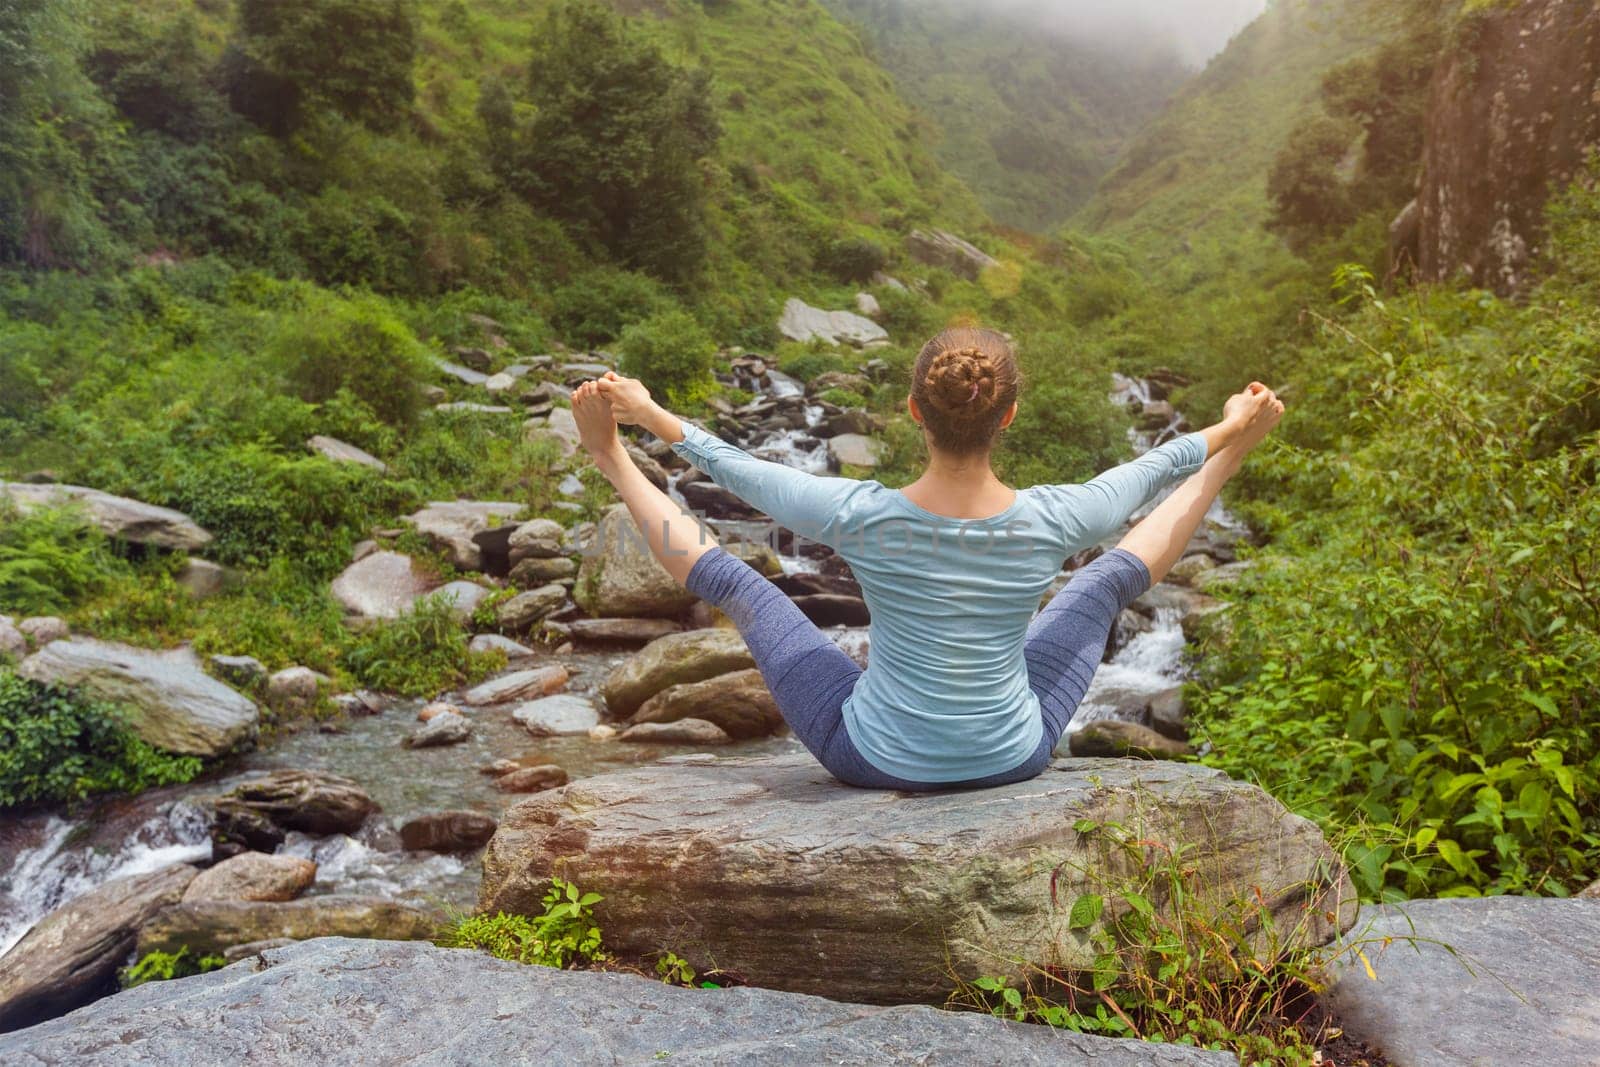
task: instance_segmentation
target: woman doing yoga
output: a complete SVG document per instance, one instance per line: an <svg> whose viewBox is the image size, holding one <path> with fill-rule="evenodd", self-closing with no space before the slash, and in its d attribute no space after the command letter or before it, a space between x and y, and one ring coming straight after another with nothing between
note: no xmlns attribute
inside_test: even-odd
<svg viewBox="0 0 1600 1067"><path fill-rule="evenodd" d="M992 471L989 459L995 440L1016 415L1019 375L1009 344L992 330L951 329L928 341L915 363L908 409L925 433L930 459L923 475L900 491L874 481L816 476L756 458L661 409L640 382L612 374L579 387L572 403L583 446L620 495L657 558L674 578L728 615L738 628L791 730L832 775L853 786L900 790L971 788L1018 782L1042 773L1092 678L1118 614L1177 561L1218 492L1281 417L1283 406L1269 388L1256 382L1228 400L1222 422L1168 442L1083 484L1010 489ZM850 564L870 611L870 666L863 671L765 577L715 544L690 514L637 471L616 435L618 421L649 430L714 481L800 536L829 545ZM1042 611L1034 611L1067 557L1114 534L1158 491L1183 482L1110 551L1079 570Z"/></svg>

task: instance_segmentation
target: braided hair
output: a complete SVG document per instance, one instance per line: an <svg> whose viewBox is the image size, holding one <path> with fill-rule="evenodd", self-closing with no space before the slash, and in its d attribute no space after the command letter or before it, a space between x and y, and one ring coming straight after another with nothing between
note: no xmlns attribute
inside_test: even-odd
<svg viewBox="0 0 1600 1067"><path fill-rule="evenodd" d="M1019 376L1015 358L1007 339L995 331L966 327L947 329L929 341L920 351L912 376L912 393L934 446L946 452L966 455L990 450L1002 421L1018 396Z"/></svg>

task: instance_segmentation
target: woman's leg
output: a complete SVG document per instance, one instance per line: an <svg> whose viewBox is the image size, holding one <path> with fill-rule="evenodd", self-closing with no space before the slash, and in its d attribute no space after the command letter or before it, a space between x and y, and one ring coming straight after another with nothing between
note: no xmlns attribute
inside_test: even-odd
<svg viewBox="0 0 1600 1067"><path fill-rule="evenodd" d="M672 576L695 595L723 611L738 628L779 709L794 734L831 774L850 784L893 789L898 781L879 776L857 753L843 725L842 708L862 669L831 641L777 587L749 565L720 548L695 518L640 474L621 446L607 400L588 382L573 395L573 408L583 445L617 491L648 540L652 552Z"/></svg>

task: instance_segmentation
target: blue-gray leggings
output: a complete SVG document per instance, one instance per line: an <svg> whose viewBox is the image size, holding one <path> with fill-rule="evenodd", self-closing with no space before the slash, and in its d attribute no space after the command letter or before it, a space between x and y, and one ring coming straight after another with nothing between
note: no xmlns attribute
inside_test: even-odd
<svg viewBox="0 0 1600 1067"><path fill-rule="evenodd" d="M779 709L794 734L831 774L846 784L866 788L920 791L998 786L1033 778L1044 770L1101 661L1111 629L1121 611L1150 587L1150 575L1144 563L1131 553L1115 548L1079 570L1029 625L1024 652L1031 686L1040 701L1044 727L1040 745L1030 758L1011 771L960 782L918 783L884 773L865 760L849 736L841 710L863 670L814 625L777 587L743 561L716 547L695 563L686 581L687 589L729 615L743 637Z"/></svg>

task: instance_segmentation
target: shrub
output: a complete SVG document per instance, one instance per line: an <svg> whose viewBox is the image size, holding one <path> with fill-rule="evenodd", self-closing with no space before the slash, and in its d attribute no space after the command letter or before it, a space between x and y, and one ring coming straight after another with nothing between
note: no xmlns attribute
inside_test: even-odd
<svg viewBox="0 0 1600 1067"><path fill-rule="evenodd" d="M888 257L886 250L874 242L860 238L847 238L833 241L825 246L817 256L817 266L840 281L854 283L864 283L887 265Z"/></svg>
<svg viewBox="0 0 1600 1067"><path fill-rule="evenodd" d="M393 315L379 298L367 296L339 298L319 293L307 297L306 304L297 314L285 316L268 345L269 360L281 368L292 391L306 401L326 402L343 389L361 400L384 421L401 427L413 423L421 405L418 383L431 370L424 349L406 325Z"/></svg>
<svg viewBox="0 0 1600 1067"><path fill-rule="evenodd" d="M543 899L544 912L536 917L504 914L469 916L460 920L443 942L448 947L481 949L498 958L526 964L568 969L609 959L602 946L602 933L595 923L592 907L603 899L599 894L580 892L576 885L552 878L551 887Z"/></svg>
<svg viewBox="0 0 1600 1067"><path fill-rule="evenodd" d="M221 955L212 954L190 959L187 945L172 953L156 950L142 955L131 965L121 970L118 975L120 987L127 989L152 981L163 981L206 973L226 966L227 960Z"/></svg>
<svg viewBox="0 0 1600 1067"><path fill-rule="evenodd" d="M358 636L343 658L345 667L363 686L408 696L429 697L447 689L481 679L504 662L503 658L469 652L468 638L456 616L454 604L440 594L419 599L411 611L397 619L384 621Z"/></svg>
<svg viewBox="0 0 1600 1067"><path fill-rule="evenodd" d="M126 726L124 714L114 705L86 698L66 688L31 682L0 666L0 809L33 804L73 802L104 791L135 793L151 787L189 781L201 771L200 759L163 753L136 737Z"/></svg>
<svg viewBox="0 0 1600 1067"><path fill-rule="evenodd" d="M674 310L658 314L631 327L624 334L619 345L622 368L629 374L639 378L655 393L677 404L692 403L707 393L713 385L711 373L717 345L687 312Z"/></svg>
<svg viewBox="0 0 1600 1067"><path fill-rule="evenodd" d="M569 344L589 347L618 339L629 325L668 308L673 303L664 289L649 277L625 271L604 269L592 272L555 290L551 299L551 323Z"/></svg>
<svg viewBox="0 0 1600 1067"><path fill-rule="evenodd" d="M63 611L104 586L111 575L124 571L127 565L110 553L105 537L76 510L40 508L21 515L5 498L0 498L0 603L8 611L30 616Z"/></svg>

